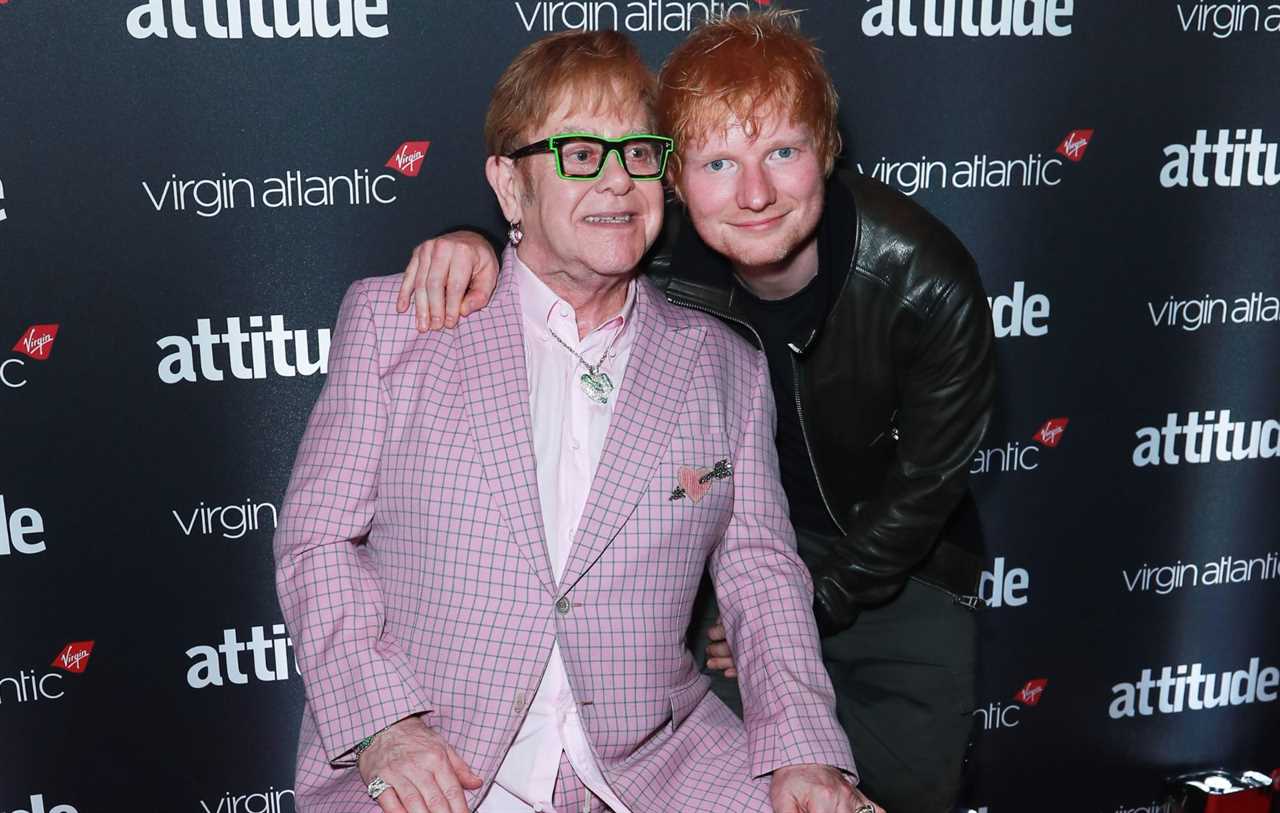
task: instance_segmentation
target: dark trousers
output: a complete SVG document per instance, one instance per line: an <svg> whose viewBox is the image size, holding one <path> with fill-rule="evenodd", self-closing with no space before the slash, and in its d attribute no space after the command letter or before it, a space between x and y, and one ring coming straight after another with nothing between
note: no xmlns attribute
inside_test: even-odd
<svg viewBox="0 0 1280 813"><path fill-rule="evenodd" d="M941 813L952 810L961 787L963 764L972 739L975 702L977 628L974 610L957 602L952 594L912 578L894 599L879 607L864 610L852 627L822 641L823 655L836 695L838 717L849 738L860 778L860 790L891 813ZM719 614L712 595L701 596L701 622L695 624L690 643L700 664L705 664L706 630ZM737 682L703 667L712 678L712 690L741 716L742 712ZM812 563L831 541L800 531L801 556Z"/></svg>

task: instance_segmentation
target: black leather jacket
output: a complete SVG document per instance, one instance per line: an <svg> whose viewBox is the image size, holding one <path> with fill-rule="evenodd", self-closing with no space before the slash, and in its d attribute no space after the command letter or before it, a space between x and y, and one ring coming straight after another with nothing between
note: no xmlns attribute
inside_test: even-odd
<svg viewBox="0 0 1280 813"><path fill-rule="evenodd" d="M841 173L830 181L823 218L834 231L843 263L834 268L835 301L823 324L793 356L794 391L809 456L827 510L845 538L814 571L815 605L820 628L827 635L850 626L861 607L887 602L912 575L962 597L976 593L982 559L953 540L939 538L948 518L967 491L967 470L989 422L995 383L992 320L975 262L957 238L943 224L899 192L863 175ZM733 285L720 263L673 262L669 251L660 248L650 263L650 276L672 303L718 315L759 346L759 337L735 306ZM663 245L675 247L690 236L667 235ZM673 229L684 219L671 217Z"/></svg>

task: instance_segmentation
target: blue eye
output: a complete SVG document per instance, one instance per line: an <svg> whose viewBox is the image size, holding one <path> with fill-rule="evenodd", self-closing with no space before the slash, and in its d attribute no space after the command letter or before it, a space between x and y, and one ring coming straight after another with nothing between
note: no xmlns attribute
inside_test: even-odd
<svg viewBox="0 0 1280 813"><path fill-rule="evenodd" d="M710 162L706 165L706 168L713 172L719 172L723 170L726 163L723 159L717 159Z"/></svg>
<svg viewBox="0 0 1280 813"><path fill-rule="evenodd" d="M776 150L775 153L777 157L784 160L793 157L796 151L795 148L789 147L784 147Z"/></svg>

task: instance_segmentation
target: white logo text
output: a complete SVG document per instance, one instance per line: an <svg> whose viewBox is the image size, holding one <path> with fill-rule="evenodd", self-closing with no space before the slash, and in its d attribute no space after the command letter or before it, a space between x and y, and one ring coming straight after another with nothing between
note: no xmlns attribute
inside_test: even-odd
<svg viewBox="0 0 1280 813"><path fill-rule="evenodd" d="M1139 441L1132 455L1133 466L1139 467L1188 463L1230 462L1261 458L1268 459L1280 454L1280 419L1254 420L1247 425L1242 421L1232 422L1229 408L1220 411L1190 412L1183 423L1177 413L1167 413L1164 427L1142 427L1135 433ZM1177 440L1180 435L1183 439L1181 456L1179 455Z"/></svg>
<svg viewBox="0 0 1280 813"><path fill-rule="evenodd" d="M1197 130L1192 145L1170 144L1162 152L1169 159L1161 170L1159 180L1163 188L1197 186L1240 187L1243 183L1252 186L1274 186L1280 182L1280 170L1277 166L1277 142L1263 143L1262 129L1235 129L1233 141L1231 130L1219 128L1215 144L1208 143L1208 130Z"/></svg>
<svg viewBox="0 0 1280 813"><path fill-rule="evenodd" d="M249 316L248 321L249 332L243 331L240 317L226 317L226 333L213 332L211 318L197 318L197 332L191 336L173 335L160 338L156 343L161 350L172 349L158 364L159 379L167 384L204 379L210 381L224 381L224 370L218 366L214 350L220 345L225 346L229 371L234 378L243 380L266 379L269 370L282 377L304 376L326 373L331 331L327 328L316 330L316 354L313 358L308 330L286 330L283 315L269 316L270 328L263 331L263 316ZM271 346L271 366L266 362L267 344ZM249 362L245 357L245 344L249 345ZM199 357L199 374L196 362L197 352ZM294 350L291 358L289 351L291 343Z"/></svg>
<svg viewBox="0 0 1280 813"><path fill-rule="evenodd" d="M1049 329L1047 322L1049 318L1051 304L1049 298L1043 294L1025 295L1025 281L1015 281L1012 296L1002 295L987 298L992 312L993 325L996 338L1015 337L1024 335L1036 337L1046 335Z"/></svg>
<svg viewBox="0 0 1280 813"><path fill-rule="evenodd" d="M398 198L393 189L381 190L380 185L389 181L393 186L397 180L394 175L383 173L373 177L368 169L355 169L348 175L324 176L304 176L302 171L288 171L281 177L269 177L256 184L249 178L230 178L223 172L218 178L180 179L175 174L154 189L146 180L141 183L154 211L194 212L199 216L207 218L216 217L226 210L243 207L254 208L260 203L268 209L299 207L357 206L394 203Z"/></svg>
<svg viewBox="0 0 1280 813"><path fill-rule="evenodd" d="M218 534L227 539L240 539L248 532L265 528L274 529L277 524L277 508L270 502L255 503L247 499L243 503L220 506L208 506L202 501L188 516L185 511L181 515L176 509L170 511L184 536L189 537L193 534L206 536Z"/></svg>
<svg viewBox="0 0 1280 813"><path fill-rule="evenodd" d="M896 33L906 37L916 37L921 27L926 37L954 37L958 21L961 34L970 37L1021 37L1050 35L1056 37L1066 37L1072 33L1071 18L1075 0L958 0L923 0L920 15L912 15L913 0L867 0L877 3L863 14L862 31L867 36L892 36ZM980 7L981 17L975 15L975 7Z"/></svg>
<svg viewBox="0 0 1280 813"><path fill-rule="evenodd" d="M1185 331L1191 332L1211 324L1242 324L1280 322L1280 297L1266 296L1260 290L1245 297L1239 297L1232 300L1205 296L1201 299L1178 300L1171 297L1156 309L1154 302L1149 301L1147 305L1153 326L1181 327Z"/></svg>
<svg viewBox="0 0 1280 813"><path fill-rule="evenodd" d="M276 0L270 5L264 0L248 0L249 31L255 37L267 39L275 38L349 37L382 38L389 34L386 22L378 22L387 15L387 0L284 0ZM178 38L195 39L201 30L212 39L242 39L245 33L241 0L223 0L220 14L217 0L203 0L198 29L188 12L186 0L168 0L169 12L166 16L166 0L148 0L131 10L126 19L127 31L135 39L168 38L170 26ZM330 5L336 5L337 19L330 17ZM294 7L291 15L288 4Z"/></svg>
<svg viewBox="0 0 1280 813"><path fill-rule="evenodd" d="M1109 708L1110 719L1158 714L1170 714L1262 702L1274 702L1277 698L1276 686L1280 685L1280 669L1269 667L1259 670L1260 658L1252 657L1246 669L1216 673L1202 674L1202 663L1162 667L1159 678L1152 679L1152 669L1144 669L1138 681L1131 683L1119 683L1112 687L1114 697Z"/></svg>
<svg viewBox="0 0 1280 813"><path fill-rule="evenodd" d="M44 533L43 518L37 510L30 508L18 508L10 514L6 514L4 495L0 494L0 557L16 552L20 554L36 554L46 551L45 540L38 538L27 538Z"/></svg>
<svg viewBox="0 0 1280 813"><path fill-rule="evenodd" d="M563 30L597 31L614 30L633 32L687 32L706 19L717 19L739 12L750 12L753 8L745 2L725 2L721 0L707 0L703 2L690 2L679 0L633 0L623 3L601 0L541 0L529 4L516 0L514 4L525 31L549 32Z"/></svg>
<svg viewBox="0 0 1280 813"><path fill-rule="evenodd" d="M922 189L1017 188L1021 187L1056 186L1062 181L1057 171L1062 165L1061 159L1054 157L1046 160L1041 153L1028 154L1026 158L1006 159L976 153L969 159L959 160L952 164L922 156L916 161L891 161L883 156L867 171L861 162L856 163L857 171L896 188L911 197Z"/></svg>
<svg viewBox="0 0 1280 813"><path fill-rule="evenodd" d="M266 682L287 680L290 676L289 667L291 659L286 652L293 645L283 624L273 624L272 631L273 638L264 638L264 626L251 626L249 641L239 641L235 629L224 629L224 641L217 646L197 645L188 649L185 654L194 661L188 669L187 678L189 686L198 689L210 686L223 686L225 682L241 685L248 683L251 677ZM251 670L247 673L242 667L241 654L247 650L251 653ZM297 666L294 660L294 674L298 674Z"/></svg>
<svg viewBox="0 0 1280 813"><path fill-rule="evenodd" d="M1262 13L1261 4L1239 2L1213 3L1201 1L1185 4L1190 7L1185 10L1182 2L1177 4L1178 17L1184 32L1210 30L1215 38L1224 39L1238 33L1263 31L1274 33L1280 30L1280 4L1274 3L1266 5L1266 15Z"/></svg>
<svg viewBox="0 0 1280 813"><path fill-rule="evenodd" d="M29 797L28 810L15 809L9 813L78 813L77 809L71 805L67 804L59 804L51 808L46 808L43 794L34 794Z"/></svg>
<svg viewBox="0 0 1280 813"><path fill-rule="evenodd" d="M1022 606L1028 602L1029 574L1025 568L1013 568L1006 571L1005 557L996 557L992 571L985 571L981 574L979 586L979 597L985 601L989 607L996 608L1003 606Z"/></svg>
<svg viewBox="0 0 1280 813"><path fill-rule="evenodd" d="M1240 559L1226 555L1215 561L1210 561L1200 564L1177 562L1171 565L1153 566L1144 563L1142 567L1131 573L1126 569L1121 572L1128 592L1154 592L1161 595L1166 595L1174 590L1187 587L1210 586L1280 579L1280 553L1272 552L1263 557Z"/></svg>
<svg viewBox="0 0 1280 813"><path fill-rule="evenodd" d="M228 792L218 799L215 807L204 801L200 801L203 813L266 813L282 813L293 808L294 791L290 789L275 789L273 785L267 791L241 795L234 795ZM289 803L287 808L281 803L287 799Z"/></svg>

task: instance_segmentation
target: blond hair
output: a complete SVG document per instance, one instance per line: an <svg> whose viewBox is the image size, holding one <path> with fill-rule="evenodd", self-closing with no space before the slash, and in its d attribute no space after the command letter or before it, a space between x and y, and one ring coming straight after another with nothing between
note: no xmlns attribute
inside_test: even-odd
<svg viewBox="0 0 1280 813"><path fill-rule="evenodd" d="M522 141L544 124L562 99L569 99L580 109L622 117L635 114L637 101L652 124L656 90L655 78L627 36L614 31L590 32L570 31L547 36L524 48L504 71L493 90L484 125L485 144L490 155L505 155L524 145Z"/></svg>

